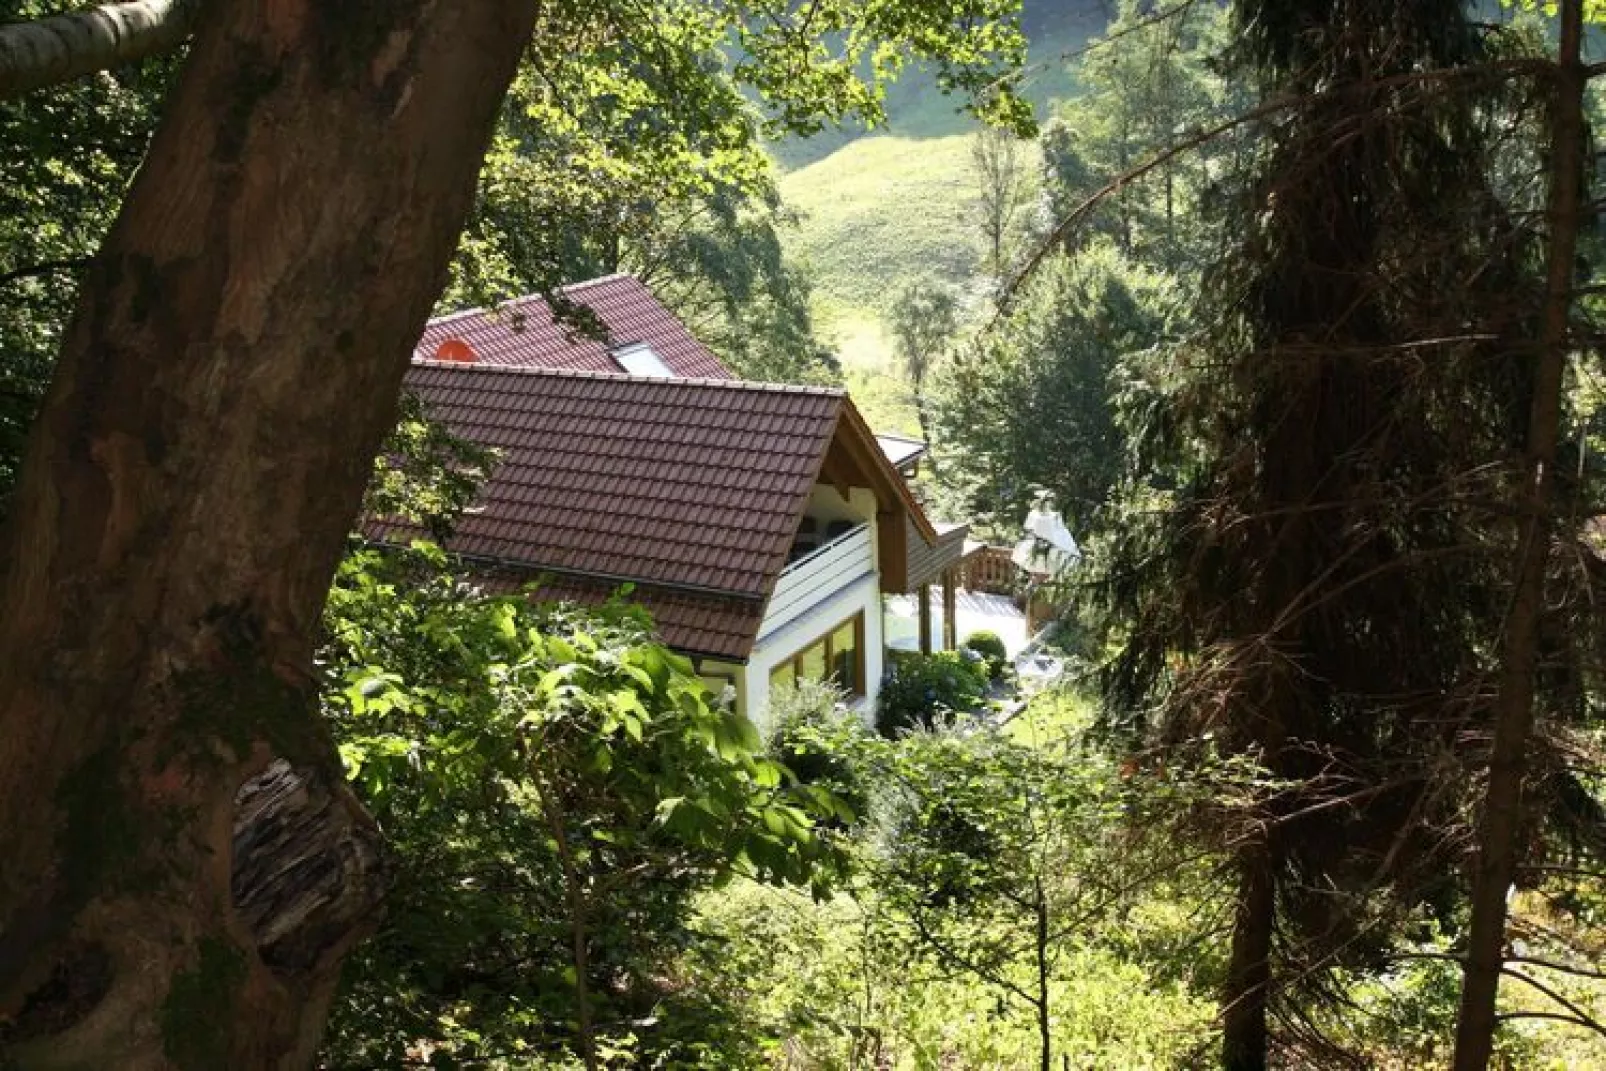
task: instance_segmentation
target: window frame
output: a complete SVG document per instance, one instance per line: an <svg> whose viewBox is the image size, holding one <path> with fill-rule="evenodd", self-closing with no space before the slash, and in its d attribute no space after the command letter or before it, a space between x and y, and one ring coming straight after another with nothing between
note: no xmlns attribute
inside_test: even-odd
<svg viewBox="0 0 1606 1071"><path fill-rule="evenodd" d="M631 376L641 378L680 378L648 341L642 340L620 345L610 350L609 355L620 370Z"/></svg>
<svg viewBox="0 0 1606 1071"><path fill-rule="evenodd" d="M793 682L809 679L802 674L803 655L817 646L823 650L826 673L823 680L834 680L832 672L835 662L832 640L835 635L848 625L853 626L854 680L852 688L844 687L850 700L863 699L866 695L865 611L861 609L840 620L813 639L800 645L791 655L776 662L769 670L768 678L771 688L775 687L775 674L790 668Z"/></svg>

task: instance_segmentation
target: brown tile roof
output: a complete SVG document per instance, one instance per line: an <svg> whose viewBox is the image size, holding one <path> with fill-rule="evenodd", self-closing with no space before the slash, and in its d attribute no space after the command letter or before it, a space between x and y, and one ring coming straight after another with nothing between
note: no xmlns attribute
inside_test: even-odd
<svg viewBox="0 0 1606 1071"><path fill-rule="evenodd" d="M700 593L653 585L636 584L629 593L627 599L649 609L661 639L681 652L740 662L749 655L766 607L764 599ZM567 576L523 569L503 568L486 573L481 581L489 591L515 592L534 584L533 599L600 605L619 591L621 585L585 577Z"/></svg>
<svg viewBox="0 0 1606 1071"><path fill-rule="evenodd" d="M627 580L641 585L636 596L656 614L666 643L688 650L744 659L751 647L763 606L786 560L803 510L846 403L842 391L711 380L663 379L419 361L410 368L405 385L453 432L499 451L502 456L473 511L464 516L448 547L466 557L523 566L606 595ZM370 526L370 536L382 540L409 537L409 530L380 522Z"/></svg>
<svg viewBox="0 0 1606 1071"><path fill-rule="evenodd" d="M490 311L475 309L430 321L415 350L415 359L432 360L442 344L452 340L468 343L482 364L616 373L621 371L608 349L645 341L676 376L729 379L732 375L636 278L626 275L614 275L561 288L562 295L592 310L608 330L607 342L589 338L555 322L549 304L537 294L519 298Z"/></svg>

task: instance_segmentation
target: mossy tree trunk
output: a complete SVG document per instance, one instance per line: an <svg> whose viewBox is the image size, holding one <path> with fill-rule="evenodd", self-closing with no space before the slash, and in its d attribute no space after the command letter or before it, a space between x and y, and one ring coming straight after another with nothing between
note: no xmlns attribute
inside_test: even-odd
<svg viewBox="0 0 1606 1071"><path fill-rule="evenodd" d="M185 72L120 218L88 273L52 388L31 439L10 525L0 545L0 1062L24 1067L289 1068L311 1064L341 960L372 919L381 883L370 824L343 784L334 750L318 722L311 652L319 611L408 362L468 208L492 120L534 21L534 0L216 3L206 6Z"/></svg>

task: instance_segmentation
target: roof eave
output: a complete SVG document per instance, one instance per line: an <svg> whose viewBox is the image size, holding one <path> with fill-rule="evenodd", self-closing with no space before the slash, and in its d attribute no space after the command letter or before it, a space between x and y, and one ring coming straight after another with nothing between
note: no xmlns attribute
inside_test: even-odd
<svg viewBox="0 0 1606 1071"><path fill-rule="evenodd" d="M937 542L938 535L904 478L883 451L873 432L858 411L851 398L844 396L844 404L837 425L837 434L847 433L862 461L867 461L864 467L867 476L882 486L872 488L885 509L897 503L908 514L920 535L929 542Z"/></svg>

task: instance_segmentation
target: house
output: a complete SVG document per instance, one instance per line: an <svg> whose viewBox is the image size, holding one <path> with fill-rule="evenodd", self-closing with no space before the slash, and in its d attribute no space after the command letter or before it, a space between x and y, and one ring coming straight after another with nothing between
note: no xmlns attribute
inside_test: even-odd
<svg viewBox="0 0 1606 1071"><path fill-rule="evenodd" d="M510 315L479 312L432 322L405 383L432 415L463 436L499 452L498 464L448 546L504 590L538 582L540 596L596 603L624 588L651 613L666 644L691 658L710 685L733 687L739 710L762 721L772 687L802 678L835 679L864 711L872 709L884 664L883 597L918 592L929 622L932 586L945 591L947 644L952 646L953 588L965 550L964 527L932 525L904 479L925 448L915 441L876 437L842 390L753 383L688 370L725 372L634 280L616 277L578 288L586 299L607 295L595 310L611 337L569 342L535 298L519 303L524 326L513 328ZM380 541L406 538L405 528L376 522L369 533Z"/></svg>

